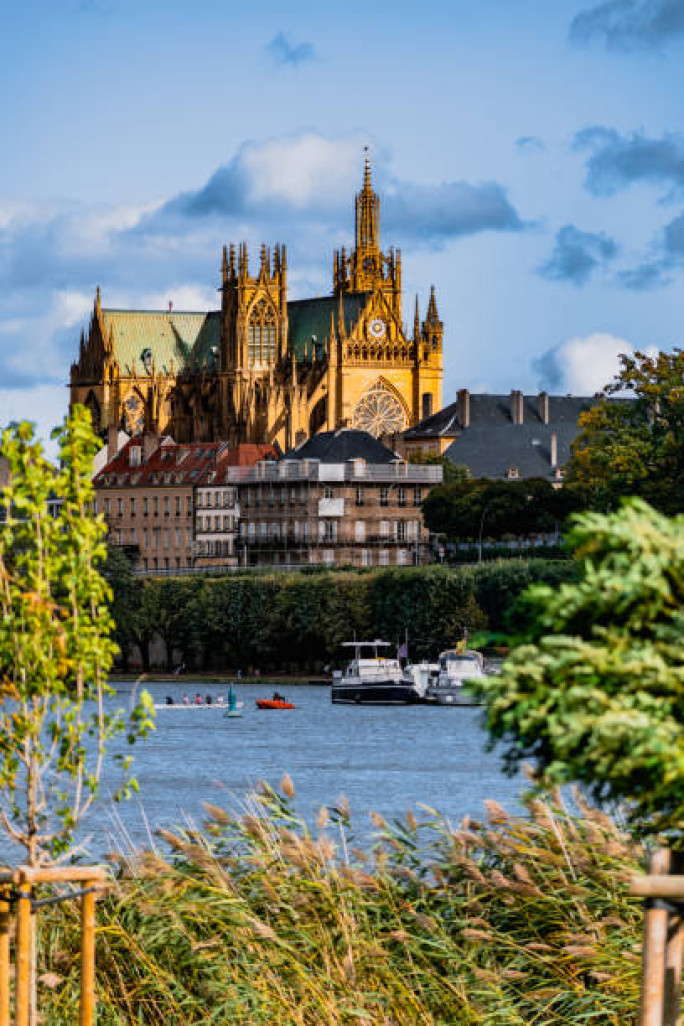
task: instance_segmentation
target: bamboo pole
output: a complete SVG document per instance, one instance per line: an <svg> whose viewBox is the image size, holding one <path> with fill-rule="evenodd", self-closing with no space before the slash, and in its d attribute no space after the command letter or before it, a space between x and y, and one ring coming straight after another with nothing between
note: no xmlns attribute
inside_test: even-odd
<svg viewBox="0 0 684 1026"><path fill-rule="evenodd" d="M665 969L669 914L667 909L656 907L646 907L643 952L642 998L640 1026L664 1026L664 1007ZM649 863L649 872L653 875L666 875L670 868L670 849L661 848L652 853Z"/></svg>
<svg viewBox="0 0 684 1026"><path fill-rule="evenodd" d="M17 900L16 966L16 985L15 989L16 1003L16 1026L30 1026L31 992L31 919L32 913L30 891L32 886L28 883L22 882L20 896Z"/></svg>
<svg viewBox="0 0 684 1026"><path fill-rule="evenodd" d="M83 895L81 902L81 979L80 1012L79 1026L94 1026L95 1000L95 893L91 892Z"/></svg>
<svg viewBox="0 0 684 1026"><path fill-rule="evenodd" d="M10 909L7 891L3 888L0 894L0 1026L10 1026Z"/></svg>
<svg viewBox="0 0 684 1026"><path fill-rule="evenodd" d="M677 1026L680 1022L682 977L682 967L684 948L684 940L683 919L681 913L672 910L669 915L667 943L665 960L664 1005L663 1026ZM675 872L682 870L682 853L672 852L670 867ZM684 898L684 891L680 897Z"/></svg>

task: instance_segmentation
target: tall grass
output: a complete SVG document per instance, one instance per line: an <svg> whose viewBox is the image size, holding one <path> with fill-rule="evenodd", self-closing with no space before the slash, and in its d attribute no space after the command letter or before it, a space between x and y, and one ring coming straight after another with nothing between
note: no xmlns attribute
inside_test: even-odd
<svg viewBox="0 0 684 1026"><path fill-rule="evenodd" d="M377 840L371 851L357 848L347 802L322 811L312 831L296 815L292 784L286 777L279 793L265 786L238 815L208 805L205 828L164 835L170 852L164 859L149 854L120 862L118 877L98 905L99 1026L185 1026L189 1024L243 1024L276 1026L462 1024L634 1024L638 999L640 906L626 894L625 881L638 869L643 852L609 818L579 802L579 814L571 815L556 796L528 802L528 817L513 818L492 801L483 822L465 821L455 830L430 809L389 824L375 816ZM60 905L44 913L41 932L42 999L47 1026L75 1023L78 979L77 909Z"/></svg>

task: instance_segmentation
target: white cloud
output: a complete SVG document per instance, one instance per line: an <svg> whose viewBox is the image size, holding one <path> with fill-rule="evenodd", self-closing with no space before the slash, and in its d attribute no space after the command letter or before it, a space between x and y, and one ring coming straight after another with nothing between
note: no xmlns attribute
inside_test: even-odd
<svg viewBox="0 0 684 1026"><path fill-rule="evenodd" d="M166 309L170 301L173 305L173 309L177 311L202 311L216 309L220 306L220 298L217 291L203 286L190 284L170 285L166 290L162 291L147 293L140 298L139 305L145 309Z"/></svg>
<svg viewBox="0 0 684 1026"><path fill-rule="evenodd" d="M620 369L620 354L632 355L636 347L626 340L607 333L596 332L583 337L572 337L549 350L535 362L535 368L541 375L543 386L557 392L588 396L600 391L615 378Z"/></svg>
<svg viewBox="0 0 684 1026"><path fill-rule="evenodd" d="M367 139L357 135L330 139L314 133L305 133L298 136L247 144L241 152L241 172L246 179L250 201L257 203L267 200L286 203L297 209L309 207L312 203L318 206L334 205L339 202L349 203L349 198L359 187L360 152Z"/></svg>

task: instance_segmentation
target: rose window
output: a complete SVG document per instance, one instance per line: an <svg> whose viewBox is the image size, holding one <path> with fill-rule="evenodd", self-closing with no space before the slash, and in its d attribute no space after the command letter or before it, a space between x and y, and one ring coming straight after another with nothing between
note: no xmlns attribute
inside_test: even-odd
<svg viewBox="0 0 684 1026"><path fill-rule="evenodd" d="M375 385L365 394L354 409L353 418L353 426L358 429L364 430L376 437L385 434L400 432L406 429L406 418L401 405L395 397L385 388L380 385Z"/></svg>

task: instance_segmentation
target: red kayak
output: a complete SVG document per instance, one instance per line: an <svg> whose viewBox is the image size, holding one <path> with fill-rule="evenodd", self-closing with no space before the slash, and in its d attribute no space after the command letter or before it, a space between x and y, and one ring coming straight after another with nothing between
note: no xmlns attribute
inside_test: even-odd
<svg viewBox="0 0 684 1026"><path fill-rule="evenodd" d="M260 709L294 709L295 705L292 703L285 700L273 700L261 699L256 701L256 706Z"/></svg>

